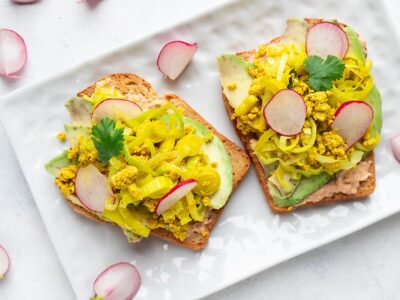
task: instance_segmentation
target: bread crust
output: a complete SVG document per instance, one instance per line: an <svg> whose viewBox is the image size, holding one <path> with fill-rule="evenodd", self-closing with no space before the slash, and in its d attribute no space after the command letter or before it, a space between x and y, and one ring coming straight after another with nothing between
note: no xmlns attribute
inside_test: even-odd
<svg viewBox="0 0 400 300"><path fill-rule="evenodd" d="M353 200L365 198L373 192L375 188L375 164L373 151L363 159L370 162L369 172L372 174L367 180L362 182L356 194L352 194L350 195L341 193L337 193L329 197L327 197L317 202L309 202L295 206L291 206L287 208L276 206L270 193L267 184L268 180L263 167L256 155L251 148L250 144L251 136L244 135L237 127L236 120L233 120L234 127L248 154L255 168L258 179L269 205L274 212L281 214L291 212L296 209L300 208L323 205L337 202ZM246 61L252 60L256 51L254 49L245 51L237 52L236 54ZM231 119L234 110L229 104L228 100L222 92L223 101L227 112ZM305 19L311 26L322 21L322 19ZM282 39L282 35L271 40L267 45L278 43ZM365 43L364 46L364 52L366 53ZM346 25L342 24L340 25L346 28Z"/></svg>
<svg viewBox="0 0 400 300"><path fill-rule="evenodd" d="M238 186L246 174L250 166L250 160L244 151L218 131L183 100L174 94L170 93L164 96L165 100L181 108L185 111L185 115L197 121L205 126L220 138L223 143L226 150L231 159L233 170L233 192ZM78 96L86 95L91 96L99 82L106 80L123 94L130 94L134 93L142 96L150 101L160 98L159 97L149 82L134 74L121 73L117 73L102 78L78 93ZM186 239L183 241L178 240L171 232L161 228L151 230L151 235L193 250L200 250L206 247L210 235L224 209L225 206L217 210L212 209L210 213L210 220L205 226L209 234L198 239ZM107 222L83 207L75 204L66 199L68 203L75 212L89 219L100 222ZM114 225L114 223L108 222Z"/></svg>

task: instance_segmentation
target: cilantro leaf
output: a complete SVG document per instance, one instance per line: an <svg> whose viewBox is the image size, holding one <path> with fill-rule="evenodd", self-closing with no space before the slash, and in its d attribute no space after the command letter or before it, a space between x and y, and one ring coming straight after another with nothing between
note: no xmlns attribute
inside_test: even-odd
<svg viewBox="0 0 400 300"><path fill-rule="evenodd" d="M313 55L309 57L305 60L304 64L305 70L309 73L308 83L311 88L316 91L323 91L328 90L332 88L332 82L341 78L342 77L345 66L343 62L335 56L329 55L324 61L321 57Z"/></svg>
<svg viewBox="0 0 400 300"><path fill-rule="evenodd" d="M123 149L123 128L116 128L116 124L114 120L110 119L109 117L105 117L97 124L92 127L92 139L95 146L98 152L98 157L101 162L107 162L111 157L119 155Z"/></svg>

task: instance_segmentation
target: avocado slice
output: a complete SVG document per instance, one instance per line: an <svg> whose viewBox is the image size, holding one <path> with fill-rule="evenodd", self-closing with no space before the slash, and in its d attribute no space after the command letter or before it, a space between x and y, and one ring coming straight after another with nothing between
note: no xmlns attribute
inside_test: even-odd
<svg viewBox="0 0 400 300"><path fill-rule="evenodd" d="M348 27L345 30L345 31L347 35L349 43L349 47L348 52L347 52L345 57L348 58L352 58L360 60L364 63L365 63L366 59L363 47L362 47L361 43L357 34L352 28Z"/></svg>
<svg viewBox="0 0 400 300"><path fill-rule="evenodd" d="M90 126L91 124L91 114L93 106L90 102L80 97L74 97L65 103L65 107L66 107L70 115L73 124L75 125L86 126Z"/></svg>
<svg viewBox="0 0 400 300"><path fill-rule="evenodd" d="M218 72L219 70L221 84L224 94L228 100L230 106L234 108L238 107L243 100L248 96L248 92L252 82L252 77L248 73L248 68L252 66L252 64L247 62L237 55L233 54L225 54L227 55L222 55L217 58ZM228 84L236 84L236 88L232 90L228 88Z"/></svg>
<svg viewBox="0 0 400 300"><path fill-rule="evenodd" d="M56 156L44 165L47 172L56 177L61 169L70 165L71 161L68 157L68 151L64 150L62 153Z"/></svg>
<svg viewBox="0 0 400 300"><path fill-rule="evenodd" d="M371 136L375 136L380 133L382 126L382 120L381 101L381 97L380 93L376 87L375 84L365 100L373 109L374 113L374 117L372 122L371 125Z"/></svg>
<svg viewBox="0 0 400 300"><path fill-rule="evenodd" d="M373 120L371 124L371 135L375 136L380 133L382 126L381 100L381 96L378 90L375 85L374 85L370 92L365 100L372 107L374 111L374 116ZM354 58L360 60L364 63L366 62L366 57L362 45L356 32L351 28L347 26L346 31L349 42L349 49L345 57Z"/></svg>
<svg viewBox="0 0 400 300"><path fill-rule="evenodd" d="M276 206L281 207L286 207L299 204L303 201L305 197L306 197L317 190L331 180L334 177L324 172L320 174L302 178L298 184L296 188L290 196L286 198L282 198L277 187L269 182L268 183L268 188Z"/></svg>
<svg viewBox="0 0 400 300"><path fill-rule="evenodd" d="M210 197L211 207L215 209L218 209L225 205L232 191L233 183L233 173L231 161L229 156L221 140L214 133L212 141L203 145L203 150L208 156L211 162L217 162L218 164L216 169L220 176L221 182L220 188L215 194ZM207 127L196 121L187 117L183 117L184 124L190 125L194 127L196 131L196 134L202 135L203 137L208 136L211 132Z"/></svg>
<svg viewBox="0 0 400 300"><path fill-rule="evenodd" d="M306 37L309 27L309 25L305 20L301 19L292 18L287 20L287 25L284 33L279 43L279 44L286 45L294 45L292 44L300 45L304 47L305 47Z"/></svg>
<svg viewBox="0 0 400 300"><path fill-rule="evenodd" d="M87 136L91 134L91 128L87 126L71 124L65 124L64 127L66 132L67 138L67 142L72 146L76 145L78 140L78 137L81 135Z"/></svg>

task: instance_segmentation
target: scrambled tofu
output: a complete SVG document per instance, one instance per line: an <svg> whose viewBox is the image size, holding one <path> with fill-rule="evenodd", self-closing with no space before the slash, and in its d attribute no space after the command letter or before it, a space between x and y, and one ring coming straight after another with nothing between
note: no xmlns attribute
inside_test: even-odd
<svg viewBox="0 0 400 300"><path fill-rule="evenodd" d="M134 183L138 173L138 169L136 167L132 166L128 166L123 169L111 177L111 181L114 188L117 189L123 189Z"/></svg>
<svg viewBox="0 0 400 300"><path fill-rule="evenodd" d="M73 161L78 161L81 166L86 166L91 163L97 163L98 153L95 147L91 138L82 135L78 137L78 143L72 147L71 148L68 152L68 158Z"/></svg>
<svg viewBox="0 0 400 300"><path fill-rule="evenodd" d="M71 165L63 168L59 171L58 175L55 180L56 185L59 187L65 198L66 197L73 194L74 194L75 190L74 186L76 174L79 168L75 165Z"/></svg>
<svg viewBox="0 0 400 300"><path fill-rule="evenodd" d="M57 139L61 142L65 142L66 140L66 133L64 132L59 132L57 135Z"/></svg>

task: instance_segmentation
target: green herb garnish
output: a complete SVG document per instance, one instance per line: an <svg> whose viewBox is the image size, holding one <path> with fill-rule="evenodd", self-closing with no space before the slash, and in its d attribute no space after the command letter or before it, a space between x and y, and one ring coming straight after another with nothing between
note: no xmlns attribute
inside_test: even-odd
<svg viewBox="0 0 400 300"><path fill-rule="evenodd" d="M97 124L92 127L92 139L95 146L98 152L98 157L101 162L106 162L110 160L113 156L117 156L122 153L123 147L123 128L116 128L116 124L114 120L110 119L109 117L105 117Z"/></svg>
<svg viewBox="0 0 400 300"><path fill-rule="evenodd" d="M311 88L316 91L323 91L331 89L333 85L332 82L341 78L342 77L345 66L343 62L335 56L329 55L324 61L321 57L313 55L309 57L305 60L304 64L305 70L309 73L308 83Z"/></svg>

